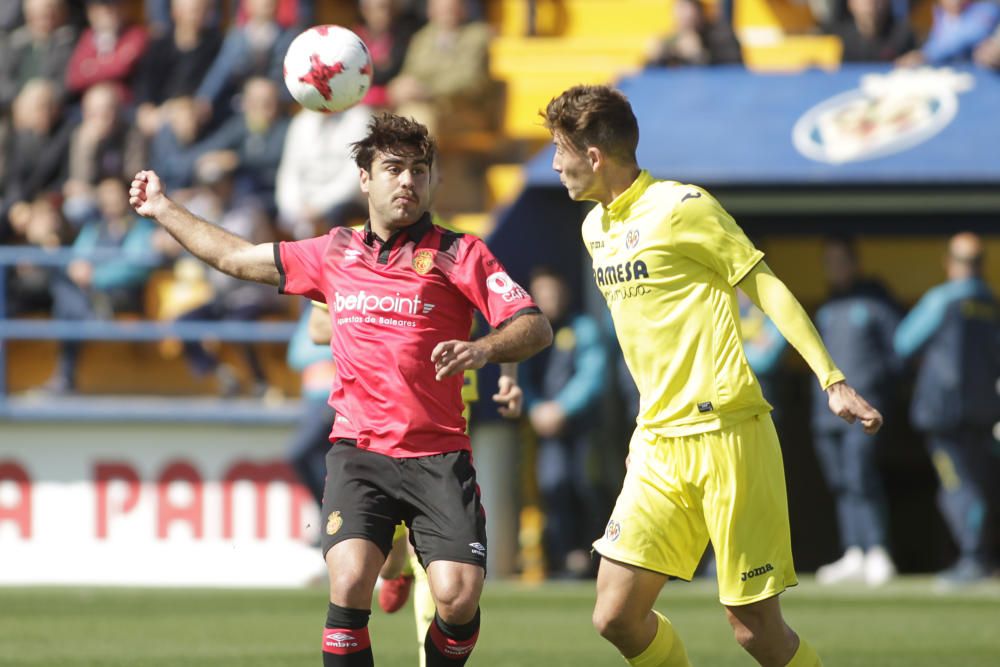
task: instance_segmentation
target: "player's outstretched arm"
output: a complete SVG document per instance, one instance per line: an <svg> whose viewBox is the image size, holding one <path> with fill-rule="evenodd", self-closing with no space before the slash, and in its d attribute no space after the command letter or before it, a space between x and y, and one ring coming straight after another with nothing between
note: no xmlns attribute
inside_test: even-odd
<svg viewBox="0 0 1000 667"><path fill-rule="evenodd" d="M254 244L213 224L199 218L183 207L168 198L156 173L150 170L138 172L132 181L129 193L129 203L140 215L153 219L161 225L191 253L211 266L237 278L275 285L279 284L279 273L274 261L273 244Z"/></svg>
<svg viewBox="0 0 1000 667"><path fill-rule="evenodd" d="M761 261L737 285L768 315L788 342L797 350L817 376L822 386L828 393L830 410L850 423L860 420L866 432L875 434L882 425L882 415L847 384L841 371L836 367L812 322L799 302L783 282L775 276L765 262Z"/></svg>
<svg viewBox="0 0 1000 667"><path fill-rule="evenodd" d="M440 380L469 369L479 369L487 363L505 363L522 361L550 345L552 340L552 331L548 320L539 313L529 313L516 318L504 327L474 341L452 340L439 343L432 352L431 359L437 369L436 378Z"/></svg>

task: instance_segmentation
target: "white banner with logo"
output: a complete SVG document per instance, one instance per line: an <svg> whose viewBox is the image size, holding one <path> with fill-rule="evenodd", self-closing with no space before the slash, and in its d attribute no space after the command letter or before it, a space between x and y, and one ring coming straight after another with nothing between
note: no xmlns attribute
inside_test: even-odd
<svg viewBox="0 0 1000 667"><path fill-rule="evenodd" d="M292 427L263 425L66 423L50 424L0 423L0 584L84 584L166 586L283 586L304 584L326 572L318 548L312 545L318 534L318 508L283 459Z"/></svg>

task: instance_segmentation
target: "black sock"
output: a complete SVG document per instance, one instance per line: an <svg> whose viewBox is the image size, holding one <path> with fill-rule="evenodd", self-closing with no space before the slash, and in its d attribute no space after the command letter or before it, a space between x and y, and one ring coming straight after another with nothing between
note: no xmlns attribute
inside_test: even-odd
<svg viewBox="0 0 1000 667"><path fill-rule="evenodd" d="M323 667L373 667L374 663L367 625L371 611L362 609L349 609L330 603L323 638Z"/></svg>
<svg viewBox="0 0 1000 667"><path fill-rule="evenodd" d="M480 612L477 608L474 618L466 624L458 625L447 624L437 613L430 626L424 644L424 648L427 667L460 667L465 664L477 641L480 627Z"/></svg>

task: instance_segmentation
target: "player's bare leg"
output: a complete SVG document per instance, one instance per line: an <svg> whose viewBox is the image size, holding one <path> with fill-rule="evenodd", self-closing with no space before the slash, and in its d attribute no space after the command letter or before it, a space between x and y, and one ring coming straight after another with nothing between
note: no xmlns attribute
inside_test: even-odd
<svg viewBox="0 0 1000 667"><path fill-rule="evenodd" d="M785 622L781 614L779 598L776 596L765 600L747 605L726 607L727 617L733 629L736 640L759 664L765 667L783 667L788 666L819 667L821 663L815 653Z"/></svg>
<svg viewBox="0 0 1000 667"><path fill-rule="evenodd" d="M664 575L602 557L597 576L597 598L593 615L593 625L600 635L613 644L631 664L677 667L689 667L686 652L680 639L663 616L652 610L660 591L668 578Z"/></svg>
<svg viewBox="0 0 1000 667"><path fill-rule="evenodd" d="M403 572L409 557L409 553L408 542L404 535L402 538L394 540L391 550L380 571L380 577L384 579L394 579L400 576Z"/></svg>
<svg viewBox="0 0 1000 667"><path fill-rule="evenodd" d="M373 542L362 539L348 539L334 545L327 553L326 557L330 586L330 601L323 644L323 667L368 667L374 664L367 626L370 615L373 591L380 570L385 560L385 555Z"/></svg>
<svg viewBox="0 0 1000 667"><path fill-rule="evenodd" d="M478 636L480 616L479 603L483 588L485 576L484 568L476 565L451 561L438 560L430 563L426 569L431 592L437 609L434 620L430 625L425 642L425 654L428 667L450 666L459 667L464 664L475 645Z"/></svg>
<svg viewBox="0 0 1000 667"><path fill-rule="evenodd" d="M411 553L407 529L400 524L395 531L391 550L380 572L381 584L378 596L379 605L386 613L394 613L403 607L408 599L414 582L414 571L409 568Z"/></svg>

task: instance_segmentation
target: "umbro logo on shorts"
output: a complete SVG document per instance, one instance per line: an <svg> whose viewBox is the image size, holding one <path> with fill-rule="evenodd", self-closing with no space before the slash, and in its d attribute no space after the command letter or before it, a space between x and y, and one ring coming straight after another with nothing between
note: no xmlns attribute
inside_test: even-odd
<svg viewBox="0 0 1000 667"><path fill-rule="evenodd" d="M473 554L480 557L486 557L486 547L482 544L478 542L474 542L469 544L472 550Z"/></svg>
<svg viewBox="0 0 1000 667"><path fill-rule="evenodd" d="M760 567L757 567L741 573L740 577L743 582L747 581L749 579L765 574L774 570L773 566L769 562Z"/></svg>

